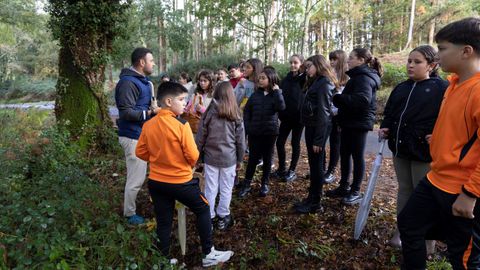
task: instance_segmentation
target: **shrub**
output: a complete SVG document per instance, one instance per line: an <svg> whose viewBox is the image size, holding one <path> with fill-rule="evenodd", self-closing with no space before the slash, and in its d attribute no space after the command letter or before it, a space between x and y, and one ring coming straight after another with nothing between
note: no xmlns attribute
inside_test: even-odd
<svg viewBox="0 0 480 270"><path fill-rule="evenodd" d="M159 269L165 261L152 247L153 233L145 227L129 229L115 207L121 200L121 193L117 189L105 188L105 185L91 177L93 171L106 169L96 168L94 164L108 164L99 157L87 158L75 142L70 141L68 132L51 125L51 121L34 121L35 117L23 113L15 114L0 110L0 119L7 129L0 130L0 138L8 131L11 135L2 139L0 161L3 166L0 172L0 217L0 269ZM36 138L32 144L18 144L15 138ZM17 123L29 123L28 130L20 125L15 129ZM6 254L6 261L2 260L2 254ZM112 159L107 156L102 159Z"/></svg>
<svg viewBox="0 0 480 270"><path fill-rule="evenodd" d="M167 72L170 76L174 76L177 80L181 72L186 72L194 79L197 73L202 69L209 69L215 72L218 68L227 68L230 64L234 63L238 63L241 57L233 55L218 55L206 58L205 58L198 61L192 60L181 63L174 66L170 68ZM271 65L276 69L281 79L288 73L289 69L289 65L277 62L271 63ZM156 77L151 77L154 82L159 82L160 76Z"/></svg>
<svg viewBox="0 0 480 270"><path fill-rule="evenodd" d="M20 76L15 79L7 81L0 83L0 98L5 99L20 99L25 102L37 101L54 100L55 94L56 79L52 78L47 78L39 80L30 78L29 76Z"/></svg>
<svg viewBox="0 0 480 270"><path fill-rule="evenodd" d="M385 70L384 74L381 79L382 79L382 86L385 87L393 87L400 83L401 82L406 80L407 76L405 66L401 66L388 63L384 63L384 70Z"/></svg>
<svg viewBox="0 0 480 270"><path fill-rule="evenodd" d="M271 64L276 70L280 78L283 79L287 74L290 70L289 64L282 63L276 62L275 62Z"/></svg>
<svg viewBox="0 0 480 270"><path fill-rule="evenodd" d="M171 67L167 72L169 75L178 78L181 72L186 72L194 79L197 73L202 69L209 69L215 72L219 68L227 68L230 64L239 62L240 57L233 55L217 55L201 59L198 61L192 60L181 63ZM159 77L155 77L151 79L159 82Z"/></svg>

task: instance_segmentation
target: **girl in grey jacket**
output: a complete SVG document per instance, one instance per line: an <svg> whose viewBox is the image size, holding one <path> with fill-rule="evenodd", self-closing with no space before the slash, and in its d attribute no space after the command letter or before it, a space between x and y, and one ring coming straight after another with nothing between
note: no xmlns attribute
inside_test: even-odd
<svg viewBox="0 0 480 270"><path fill-rule="evenodd" d="M222 82L216 85L212 101L202 117L196 137L197 146L204 160L205 180L205 195L209 203L210 207L211 218L214 219L218 215L218 221L217 226L219 230L224 230L233 225L233 219L230 210L230 205L236 172L240 169L245 151L245 135L243 122L241 118L241 114L235 98L231 84L228 82ZM215 212L215 199L220 190L220 196L218 205Z"/></svg>

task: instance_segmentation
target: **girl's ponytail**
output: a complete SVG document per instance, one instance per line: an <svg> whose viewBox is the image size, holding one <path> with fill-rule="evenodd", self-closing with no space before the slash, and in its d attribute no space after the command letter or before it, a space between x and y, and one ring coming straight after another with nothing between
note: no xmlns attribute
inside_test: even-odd
<svg viewBox="0 0 480 270"><path fill-rule="evenodd" d="M378 73L380 77L382 77L384 73L384 69L383 66L380 61L377 57L372 57L369 63L368 64L371 68L376 70Z"/></svg>
<svg viewBox="0 0 480 270"><path fill-rule="evenodd" d="M358 58L360 58L364 59L366 64L371 68L375 70L376 70L380 77L382 77L384 72L382 64L381 64L379 59L373 56L372 54L368 49L364 48L357 48L353 49L353 51Z"/></svg>

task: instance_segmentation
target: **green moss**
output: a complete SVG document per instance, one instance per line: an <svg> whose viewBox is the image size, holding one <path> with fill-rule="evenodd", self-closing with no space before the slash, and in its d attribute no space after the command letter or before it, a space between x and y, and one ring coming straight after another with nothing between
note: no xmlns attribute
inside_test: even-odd
<svg viewBox="0 0 480 270"><path fill-rule="evenodd" d="M103 88L99 87L90 87L84 79L79 70L73 64L73 58L68 50L62 49L60 52L60 60L59 65L60 75L57 84L56 106L55 111L58 123L67 127L72 136L76 137L81 146L85 147L92 143L97 133L103 134L99 130L107 129L111 126L106 103L103 94Z"/></svg>

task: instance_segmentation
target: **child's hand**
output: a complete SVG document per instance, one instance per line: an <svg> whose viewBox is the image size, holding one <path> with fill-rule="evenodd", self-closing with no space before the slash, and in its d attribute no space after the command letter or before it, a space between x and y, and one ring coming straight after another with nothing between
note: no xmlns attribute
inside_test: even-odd
<svg viewBox="0 0 480 270"><path fill-rule="evenodd" d="M239 87L243 87L244 86L244 82L247 80L245 78L241 78L239 82L237 83L241 86Z"/></svg>
<svg viewBox="0 0 480 270"><path fill-rule="evenodd" d="M238 171L242 169L242 162L238 163L236 165L236 171Z"/></svg>
<svg viewBox="0 0 480 270"><path fill-rule="evenodd" d="M273 87L273 89L274 91L280 89L278 85L276 83Z"/></svg>
<svg viewBox="0 0 480 270"><path fill-rule="evenodd" d="M388 138L389 133L389 129L387 128L382 128L378 130L378 134L379 138L384 139Z"/></svg>
<svg viewBox="0 0 480 270"><path fill-rule="evenodd" d="M425 136L425 138L428 144L432 143L431 142L432 134L429 134Z"/></svg>
<svg viewBox="0 0 480 270"><path fill-rule="evenodd" d="M461 192L457 198L452 206L452 212L454 216L462 217L470 219L473 219L474 217L473 211L476 203L476 199L468 196Z"/></svg>
<svg viewBox="0 0 480 270"><path fill-rule="evenodd" d="M203 113L205 111L205 107L203 105L199 104L197 104L195 109L196 109L197 112Z"/></svg>

